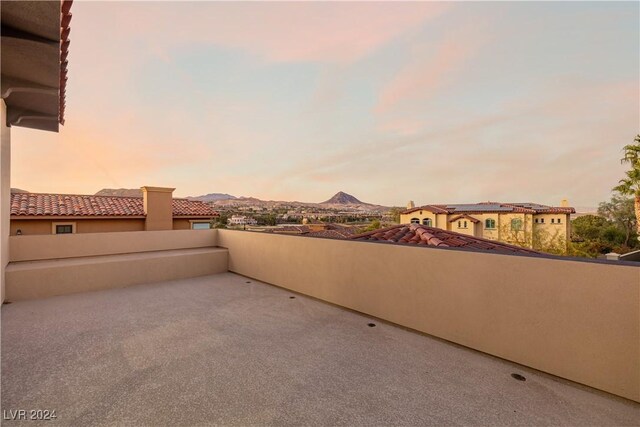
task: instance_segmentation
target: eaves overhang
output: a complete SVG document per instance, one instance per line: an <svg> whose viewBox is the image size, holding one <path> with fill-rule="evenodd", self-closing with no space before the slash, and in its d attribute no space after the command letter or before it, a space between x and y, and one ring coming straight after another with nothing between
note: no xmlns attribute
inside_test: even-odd
<svg viewBox="0 0 640 427"><path fill-rule="evenodd" d="M7 107L7 125L31 128L57 132L60 124L64 124L65 99L67 75L69 40L72 0L55 1L3 1L0 6L1 24L1 85L0 94Z"/></svg>

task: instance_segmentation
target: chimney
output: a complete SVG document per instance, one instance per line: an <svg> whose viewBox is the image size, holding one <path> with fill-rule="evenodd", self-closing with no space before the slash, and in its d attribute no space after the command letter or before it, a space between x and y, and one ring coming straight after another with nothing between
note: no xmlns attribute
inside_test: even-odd
<svg viewBox="0 0 640 427"><path fill-rule="evenodd" d="M567 199L562 199L561 201L561 205L559 206L564 207L569 207L569 203Z"/></svg>
<svg viewBox="0 0 640 427"><path fill-rule="evenodd" d="M141 188L143 195L143 200L144 212L146 216L145 223L145 231L162 230L173 230L173 223L172 194L175 188L153 187L145 186Z"/></svg>
<svg viewBox="0 0 640 427"><path fill-rule="evenodd" d="M410 200L407 205L407 209L411 209L415 208L415 206L414 201Z"/></svg>

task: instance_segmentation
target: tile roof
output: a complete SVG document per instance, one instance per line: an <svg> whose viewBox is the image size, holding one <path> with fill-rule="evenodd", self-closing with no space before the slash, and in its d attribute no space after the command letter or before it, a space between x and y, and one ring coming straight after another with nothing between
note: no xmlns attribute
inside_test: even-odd
<svg viewBox="0 0 640 427"><path fill-rule="evenodd" d="M464 213L468 214L475 213L497 213L502 212L540 214L544 213L567 214L575 213L575 209L571 207L555 207L532 203L511 203L489 202L481 202L472 204L449 204L425 205L405 210L401 214L408 214L417 211L424 210L435 213L451 214L458 213Z"/></svg>
<svg viewBox="0 0 640 427"><path fill-rule="evenodd" d="M427 246L448 247L480 250L492 252L505 253L542 254L536 251L495 241L475 237L436 228L415 224L404 224L352 236L351 239L362 241L376 241L410 245Z"/></svg>
<svg viewBox="0 0 640 427"><path fill-rule="evenodd" d="M298 226L296 225L290 225L286 226L282 226L265 230L265 232L275 233L288 234L305 234L310 232L310 228L305 225Z"/></svg>
<svg viewBox="0 0 640 427"><path fill-rule="evenodd" d="M317 222L316 224L324 224L326 228L322 230L313 231L312 227L305 225L292 225L282 226L266 230L265 232L285 234L295 234L313 237L320 237L346 239L357 233L353 227L336 224Z"/></svg>
<svg viewBox="0 0 640 427"><path fill-rule="evenodd" d="M82 217L145 216L142 197L130 197L83 195L48 194L26 193L11 193L11 216L67 216ZM173 199L173 217L209 217L218 216L217 212L204 202L181 199Z"/></svg>
<svg viewBox="0 0 640 427"><path fill-rule="evenodd" d="M310 237L317 237L339 239L347 239L353 237L354 233L345 228L346 229L333 229L321 230L305 234L305 236Z"/></svg>

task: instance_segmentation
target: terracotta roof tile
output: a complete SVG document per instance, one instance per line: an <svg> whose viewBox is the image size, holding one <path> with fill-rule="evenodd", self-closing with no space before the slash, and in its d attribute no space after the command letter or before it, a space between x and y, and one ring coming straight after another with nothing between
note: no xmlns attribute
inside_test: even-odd
<svg viewBox="0 0 640 427"><path fill-rule="evenodd" d="M67 216L90 217L135 216L145 216L142 197L129 197L82 195L47 194L25 193L11 193L11 216ZM211 217L219 215L210 206L202 202L183 199L173 199L173 216L192 217Z"/></svg>
<svg viewBox="0 0 640 427"><path fill-rule="evenodd" d="M327 229L328 230L323 230L312 232L305 234L305 236L310 237L319 237L326 238L341 239L345 239L350 238L353 234L347 231Z"/></svg>
<svg viewBox="0 0 640 427"><path fill-rule="evenodd" d="M412 245L446 247L473 249L493 252L506 253L543 254L540 252L500 242L475 237L436 228L415 224L405 224L377 230L349 237L354 240L367 241L377 241Z"/></svg>
<svg viewBox="0 0 640 427"><path fill-rule="evenodd" d="M265 232L284 234L305 234L310 232L310 228L305 225L297 226L299 225L289 225L285 226L282 226L275 228L265 230Z"/></svg>

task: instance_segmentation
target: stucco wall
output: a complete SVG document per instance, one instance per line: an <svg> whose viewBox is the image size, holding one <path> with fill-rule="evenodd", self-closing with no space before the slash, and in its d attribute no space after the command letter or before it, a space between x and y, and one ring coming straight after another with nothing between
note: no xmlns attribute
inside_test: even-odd
<svg viewBox="0 0 640 427"><path fill-rule="evenodd" d="M226 272L228 264L227 250L216 248L197 248L100 256L50 260L33 262L11 263L7 266L6 295L9 301L49 297L74 293L100 290L208 275Z"/></svg>
<svg viewBox="0 0 640 427"><path fill-rule="evenodd" d="M78 292L83 292L220 273L228 270L227 249L216 248L216 230L194 230L170 231L153 231L51 235L13 236L9 237L11 262L7 267L6 282L6 296L11 301L34 298L42 298Z"/></svg>
<svg viewBox="0 0 640 427"><path fill-rule="evenodd" d="M134 219L122 218L124 219L54 219L11 219L11 236L16 235L18 228L23 236L30 235L37 235L52 234L52 223L75 223L76 228L75 233L97 233L112 232L135 231L143 231L145 224L144 218Z"/></svg>
<svg viewBox="0 0 640 427"><path fill-rule="evenodd" d="M10 228L12 236L16 235L17 230L20 229L22 235L41 235L52 234L52 223L75 223L76 227L76 233L104 233L109 232L142 231L145 229L145 218L139 218L85 219L78 218L64 219L21 219L13 218L11 222ZM173 221L173 230L187 230L191 229L191 220L183 218L175 218ZM202 221L209 221L206 218Z"/></svg>
<svg viewBox="0 0 640 427"><path fill-rule="evenodd" d="M10 129L6 124L6 105L4 100L0 100L0 200L0 302L5 300L5 268L8 262L9 258L10 198Z"/></svg>
<svg viewBox="0 0 640 427"><path fill-rule="evenodd" d="M145 223L145 230L151 231L164 230L170 230L173 228L172 207L172 193L175 188L157 187L146 186L140 188L143 192L143 197L144 211L146 216Z"/></svg>
<svg viewBox="0 0 640 427"><path fill-rule="evenodd" d="M374 316L525 365L640 402L640 268L624 265L481 253L465 251L255 233L231 230L218 230L218 245L229 249L229 270Z"/></svg>
<svg viewBox="0 0 640 427"><path fill-rule="evenodd" d="M217 237L216 230L170 230L166 231L152 231L104 233L50 235L23 235L10 237L10 261L15 262L106 255L192 248L214 247L217 243Z"/></svg>
<svg viewBox="0 0 640 427"><path fill-rule="evenodd" d="M570 215L554 214L540 214L534 216L533 228L537 238L546 240L561 241L566 243L570 234ZM535 223L536 218L538 220L544 219L544 223ZM561 223L551 222L552 218L556 221L561 220Z"/></svg>

